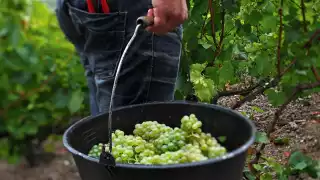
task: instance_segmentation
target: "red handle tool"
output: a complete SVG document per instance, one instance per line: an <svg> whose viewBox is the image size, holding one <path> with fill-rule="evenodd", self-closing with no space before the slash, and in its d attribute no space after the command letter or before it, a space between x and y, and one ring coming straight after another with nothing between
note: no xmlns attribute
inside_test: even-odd
<svg viewBox="0 0 320 180"><path fill-rule="evenodd" d="M107 1L108 0L85 0L87 1L88 11L90 13L96 13L95 7L92 1L96 1L100 2L102 7L103 13L108 14L106 13L110 13L110 9L108 4Z"/></svg>

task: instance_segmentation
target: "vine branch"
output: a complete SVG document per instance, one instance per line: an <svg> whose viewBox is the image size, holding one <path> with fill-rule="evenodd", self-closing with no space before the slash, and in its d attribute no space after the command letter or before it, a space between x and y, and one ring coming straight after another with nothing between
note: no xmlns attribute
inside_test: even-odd
<svg viewBox="0 0 320 180"><path fill-rule="evenodd" d="M217 48L218 45L217 44L215 33L215 26L214 21L215 15L215 11L213 7L213 3L212 0L208 0L208 6L211 18L210 21L211 19L211 28L213 40L216 48Z"/></svg>
<svg viewBox="0 0 320 180"><path fill-rule="evenodd" d="M311 68L314 75L317 81L320 82L320 76L317 71L315 66L311 66L313 67Z"/></svg>
<svg viewBox="0 0 320 180"><path fill-rule="evenodd" d="M320 34L320 28L316 30L312 35L309 40L305 43L303 47L307 49L310 49L312 45L313 40Z"/></svg>
<svg viewBox="0 0 320 180"><path fill-rule="evenodd" d="M298 61L295 59L293 60L292 60L288 67L284 69L282 73L281 72L281 76L282 76L290 70L290 68Z"/></svg>
<svg viewBox="0 0 320 180"><path fill-rule="evenodd" d="M276 78L275 78L265 85L257 89L256 91L252 92L241 100L239 101L230 108L235 109L236 109L243 105L245 102L253 100L256 96L262 93L266 90L273 87L277 86L281 79L281 76L280 76Z"/></svg>
<svg viewBox="0 0 320 180"><path fill-rule="evenodd" d="M205 29L207 22L208 17L206 17L203 22L201 30L200 39L202 39L202 38L205 33ZM207 15L209 12L209 8L208 6L206 13Z"/></svg>
<svg viewBox="0 0 320 180"><path fill-rule="evenodd" d="M306 15L306 10L304 2L304 0L301 0L300 2L300 6L303 19L303 24L304 32L307 32L307 28Z"/></svg>
<svg viewBox="0 0 320 180"><path fill-rule="evenodd" d="M256 97L258 95L262 93L266 90L273 87L277 86L277 85L280 81L282 76L287 73L290 69L297 61L296 59L295 59L291 61L291 62L284 70L280 75L279 77L274 79L267 83L268 84L264 86L264 82L265 84L267 80L265 79L263 79L253 86L246 89L233 91L226 91L220 92L213 98L211 102L212 104L216 104L219 98L227 96L240 95L246 96L246 97L236 103L232 108L233 109L239 108L241 105L248 101L250 101ZM251 92L255 90L256 89L258 89L254 92Z"/></svg>
<svg viewBox="0 0 320 180"><path fill-rule="evenodd" d="M240 95L245 96L247 95L260 86L262 86L263 82L264 84L266 80L264 79L260 80L259 82L252 86L248 88L239 90L231 91L226 91L218 92L218 94L214 97L213 98L211 101L212 104L217 104L217 102L219 99L219 98L227 96Z"/></svg>
<svg viewBox="0 0 320 180"><path fill-rule="evenodd" d="M212 67L214 64L215 59L220 55L222 49L223 39L224 41L225 27L225 9L223 3L222 4L221 9L222 7L221 16L221 28L220 39L215 51L214 54L213 60L207 64L203 71L201 73L203 74L208 67ZM215 19L211 18L212 23L214 24L214 20ZM215 39L215 36L212 38ZM211 14L212 14L211 10L210 13Z"/></svg>
<svg viewBox="0 0 320 180"><path fill-rule="evenodd" d="M225 9L222 3L222 13L221 17L222 15L221 20L221 30L219 43L217 49L216 47L215 57L218 57L220 54L222 49L223 39L224 41L225 25Z"/></svg>

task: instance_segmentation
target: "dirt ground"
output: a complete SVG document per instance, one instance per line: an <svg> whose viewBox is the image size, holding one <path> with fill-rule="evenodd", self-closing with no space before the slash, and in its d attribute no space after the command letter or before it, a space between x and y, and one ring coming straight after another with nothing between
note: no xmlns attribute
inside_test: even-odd
<svg viewBox="0 0 320 180"><path fill-rule="evenodd" d="M283 161L287 158L286 153L295 150L301 150L316 159L320 160L320 121L316 114L320 114L320 94L316 94L305 100L299 100L289 105L281 117L281 121L277 125L274 135L276 137L285 137L290 139L289 144L282 146L276 146L272 144L268 145L264 153L277 159ZM80 180L78 173L71 156L63 148L62 143L57 144L55 157L51 160L43 160L43 163L39 166L35 168L27 168L22 164L17 166L9 165L5 161L0 161L0 179L7 180ZM238 110L251 114L259 130L265 130L268 124L273 117L275 111L264 96L260 96L252 102L247 103ZM220 100L219 104L226 106L233 104L237 97L228 97ZM256 112L255 107L259 107L263 111Z"/></svg>

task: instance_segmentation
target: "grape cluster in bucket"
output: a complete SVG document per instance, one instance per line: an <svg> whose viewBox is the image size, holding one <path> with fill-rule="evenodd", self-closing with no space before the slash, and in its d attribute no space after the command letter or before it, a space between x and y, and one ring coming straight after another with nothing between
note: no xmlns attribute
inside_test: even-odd
<svg viewBox="0 0 320 180"><path fill-rule="evenodd" d="M112 154L116 159L116 163L142 164L151 165L178 164L201 161L218 157L225 155L227 152L226 148L220 145L217 140L208 133L201 132L202 122L198 120L194 113L189 116L184 116L181 120L181 124L180 128L176 127L172 128L164 124L160 124L155 121L147 121L136 125L132 135L126 135L122 130L116 130L112 135L113 145ZM102 143L93 146L88 155L95 158L99 158L103 148L103 144ZM108 143L105 151L109 150Z"/></svg>

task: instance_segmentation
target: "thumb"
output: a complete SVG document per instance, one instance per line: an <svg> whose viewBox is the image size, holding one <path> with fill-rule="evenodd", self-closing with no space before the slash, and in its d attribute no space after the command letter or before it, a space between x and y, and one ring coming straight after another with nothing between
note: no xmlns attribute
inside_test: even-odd
<svg viewBox="0 0 320 180"><path fill-rule="evenodd" d="M152 17L154 16L153 9L149 9L147 15L147 16Z"/></svg>

